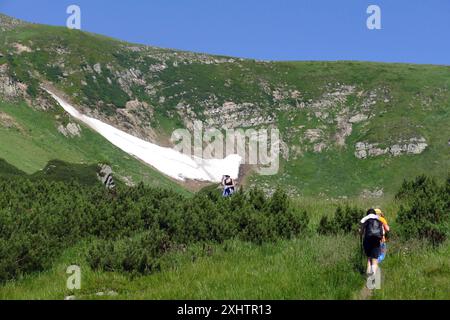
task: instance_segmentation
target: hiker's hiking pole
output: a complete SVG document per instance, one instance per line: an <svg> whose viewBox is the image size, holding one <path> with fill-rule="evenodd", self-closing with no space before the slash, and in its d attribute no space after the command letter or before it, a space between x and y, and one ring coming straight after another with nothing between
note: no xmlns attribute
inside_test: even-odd
<svg viewBox="0 0 450 320"><path fill-rule="evenodd" d="M364 261L363 256L364 249L363 248L363 239L362 232L360 232L360 242L359 240L360 244L360 262L363 261ZM365 269L364 262L361 269L362 274L364 271L364 267Z"/></svg>

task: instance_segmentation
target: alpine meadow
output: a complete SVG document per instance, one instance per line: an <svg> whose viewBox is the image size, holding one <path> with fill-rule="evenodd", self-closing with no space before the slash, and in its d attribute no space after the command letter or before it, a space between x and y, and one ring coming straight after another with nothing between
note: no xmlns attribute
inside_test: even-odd
<svg viewBox="0 0 450 320"><path fill-rule="evenodd" d="M87 32L60 27L30 23L0 14L0 300L19 299L128 299L132 300L155 299L450 299L450 66L344 61L264 61L173 50L130 43ZM261 175L257 164L241 163L234 193L226 198L215 179L187 179L186 175L171 176L106 138L103 133L79 119L88 117L157 147L174 148L173 132L180 128L192 133L196 122L202 122L205 128L254 130L279 129L279 169L275 174ZM382 281L380 289L366 290L366 258L361 247L360 222L370 208L381 208L389 225L386 259L381 263ZM78 266L82 273L81 288L67 287L67 267ZM212 161L193 169L206 175L225 164ZM81 114L78 119L66 111L54 96L64 100Z"/></svg>

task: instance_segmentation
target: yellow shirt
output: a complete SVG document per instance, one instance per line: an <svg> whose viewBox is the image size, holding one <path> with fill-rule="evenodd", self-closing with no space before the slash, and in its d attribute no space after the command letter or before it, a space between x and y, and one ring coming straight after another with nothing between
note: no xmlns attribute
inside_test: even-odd
<svg viewBox="0 0 450 320"><path fill-rule="evenodd" d="M379 216L379 220L383 223L383 226L387 226L388 224L387 220L383 217ZM386 232L385 227L383 227L383 237L382 241L385 242L386 240L385 236L384 236Z"/></svg>

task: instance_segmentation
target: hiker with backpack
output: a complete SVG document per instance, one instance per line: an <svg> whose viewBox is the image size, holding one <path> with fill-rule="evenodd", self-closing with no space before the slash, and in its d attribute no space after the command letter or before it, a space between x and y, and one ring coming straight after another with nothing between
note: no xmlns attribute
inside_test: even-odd
<svg viewBox="0 0 450 320"><path fill-rule="evenodd" d="M362 237L362 243L364 251L368 259L367 264L367 274L370 275L376 274L378 267L378 259L381 254L381 244L383 239L384 233L383 228L383 224L380 220L380 218L373 207L367 211L367 215L360 220L361 226L360 230Z"/></svg>
<svg viewBox="0 0 450 320"><path fill-rule="evenodd" d="M222 180L221 184L223 188L223 197L228 197L235 193L235 184L233 179L228 175L224 175L222 178Z"/></svg>

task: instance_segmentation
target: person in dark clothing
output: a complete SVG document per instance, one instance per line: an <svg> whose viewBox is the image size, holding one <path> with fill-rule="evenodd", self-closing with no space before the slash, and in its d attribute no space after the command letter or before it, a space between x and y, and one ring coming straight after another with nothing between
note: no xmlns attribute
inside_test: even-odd
<svg viewBox="0 0 450 320"><path fill-rule="evenodd" d="M223 187L223 197L228 197L232 195L235 191L235 184L233 179L228 175L224 175L222 178L222 182L221 183Z"/></svg>
<svg viewBox="0 0 450 320"><path fill-rule="evenodd" d="M379 218L374 209L369 209L366 216L360 221L361 225L360 231L363 239L362 243L364 251L368 259L367 262L367 274L371 275L376 273L378 268L378 259L381 253L381 244L383 236L383 225Z"/></svg>

